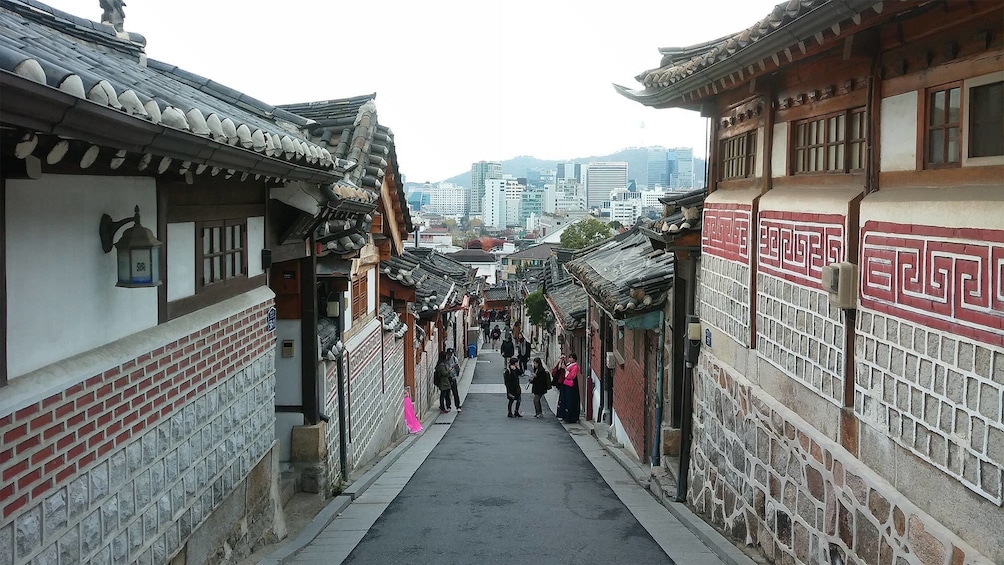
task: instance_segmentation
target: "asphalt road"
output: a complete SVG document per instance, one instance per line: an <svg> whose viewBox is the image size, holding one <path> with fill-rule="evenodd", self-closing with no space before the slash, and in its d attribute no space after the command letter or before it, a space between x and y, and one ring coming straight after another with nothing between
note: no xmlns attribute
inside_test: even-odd
<svg viewBox="0 0 1004 565"><path fill-rule="evenodd" d="M522 419L506 418L506 400L502 387L502 356L488 348L478 357L473 382L460 413L437 446L347 557L345 564L573 564L673 564L671 560L614 493L552 413L545 408L545 419L533 419L532 394L523 392Z"/></svg>

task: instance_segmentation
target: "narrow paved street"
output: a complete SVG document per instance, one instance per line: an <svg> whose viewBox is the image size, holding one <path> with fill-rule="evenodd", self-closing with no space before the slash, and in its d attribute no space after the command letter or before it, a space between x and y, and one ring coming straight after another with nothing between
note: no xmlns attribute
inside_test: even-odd
<svg viewBox="0 0 1004 565"><path fill-rule="evenodd" d="M623 563L638 564L718 564L723 562L641 487L578 425L563 426L546 407L544 419L533 419L532 394L523 392L522 419L507 418L501 355L489 347L477 357L472 376L469 365L461 384L463 411L442 415L367 489L305 547L281 563L314 564L469 563L500 564Z"/></svg>

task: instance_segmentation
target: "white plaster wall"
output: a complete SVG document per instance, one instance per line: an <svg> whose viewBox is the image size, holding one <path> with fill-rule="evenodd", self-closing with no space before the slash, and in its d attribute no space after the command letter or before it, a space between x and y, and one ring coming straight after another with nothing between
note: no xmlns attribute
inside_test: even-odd
<svg viewBox="0 0 1004 565"><path fill-rule="evenodd" d="M377 276L369 271L367 273L368 280L367 281L367 312L374 312L377 308L376 304L377 298Z"/></svg>
<svg viewBox="0 0 1004 565"><path fill-rule="evenodd" d="M803 187L794 186L771 189L759 201L759 211L782 211L821 214L841 214L846 215L848 211L848 203L862 192L864 188L838 188L828 187L824 190L807 190ZM754 230L753 234L758 234L758 230Z"/></svg>
<svg viewBox="0 0 1004 565"><path fill-rule="evenodd" d="M265 245L265 228L264 217L252 217L247 219L248 253L248 276L253 277L264 273L262 262L262 251Z"/></svg>
<svg viewBox="0 0 1004 565"><path fill-rule="evenodd" d="M189 222L168 224L167 228L168 266L165 281L167 285L167 300L171 301L195 295L195 222Z"/></svg>
<svg viewBox="0 0 1004 565"><path fill-rule="evenodd" d="M756 155L754 176L760 178L764 176L764 160L763 156L765 155L765 128L757 128L756 133Z"/></svg>
<svg viewBox="0 0 1004 565"><path fill-rule="evenodd" d="M772 177L781 177L786 176L787 172L788 144L788 122L774 124L773 131L771 162L771 171Z"/></svg>
<svg viewBox="0 0 1004 565"><path fill-rule="evenodd" d="M276 344L275 366L276 370L276 384L275 399L277 405L290 405L294 406L302 404L302 363L301 358L302 346L301 342L302 322L298 319L281 319L276 321L276 328L275 332ZM282 344L284 340L293 340L293 357L282 357Z"/></svg>
<svg viewBox="0 0 1004 565"><path fill-rule="evenodd" d="M863 199L860 212L861 223L871 220L875 221L951 227L959 227L958 220L963 219L963 227L983 229L1004 229L1004 178L996 185L981 187L953 187L949 191L943 187L902 189L873 192Z"/></svg>
<svg viewBox="0 0 1004 565"><path fill-rule="evenodd" d="M158 320L158 292L156 288L117 288L116 251L106 254L102 251L98 231L101 215L106 212L115 220L133 216L133 206L140 205L142 224L156 234L156 188L154 179L143 177L115 177L72 175L46 175L38 180L8 180L6 184L6 253L8 328L7 344L8 376L14 378L53 362L84 352L156 325Z"/></svg>
<svg viewBox="0 0 1004 565"><path fill-rule="evenodd" d="M912 91L883 99L881 103L881 143L880 152L881 156L880 167L881 171L904 171L916 169L916 160L918 96L917 92Z"/></svg>

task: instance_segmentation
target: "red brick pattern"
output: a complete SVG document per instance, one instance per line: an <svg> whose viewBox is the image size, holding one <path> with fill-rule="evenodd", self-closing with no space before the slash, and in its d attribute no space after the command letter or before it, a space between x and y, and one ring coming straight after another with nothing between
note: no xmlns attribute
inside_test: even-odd
<svg viewBox="0 0 1004 565"><path fill-rule="evenodd" d="M796 212L760 211L759 220L758 270L762 273L773 275L803 286L820 289L822 267L845 259L844 215L836 214L816 214Z"/></svg>
<svg viewBox="0 0 1004 565"><path fill-rule="evenodd" d="M150 351L10 414L0 417L0 435L3 439L0 461L0 519L6 521L27 506L39 504L46 494L75 476L174 412L226 376L274 346L274 334L266 330L266 312L273 304L269 301L217 322L185 337Z"/></svg>
<svg viewBox="0 0 1004 565"><path fill-rule="evenodd" d="M650 387L654 382L655 362L649 364L653 373L653 379L646 379L645 354L638 358L633 355L635 348L635 340L644 340L647 332L643 330L625 330L625 364L617 367L614 379L614 410L632 445L642 460L647 460L648 444L646 440L648 431L652 429L655 412L650 410L652 404ZM641 344L640 349L645 350L648 344Z"/></svg>
<svg viewBox="0 0 1004 565"><path fill-rule="evenodd" d="M861 229L860 295L862 306L925 326L936 328L997 346L1004 346L1004 230L961 228L949 228L868 221Z"/></svg>

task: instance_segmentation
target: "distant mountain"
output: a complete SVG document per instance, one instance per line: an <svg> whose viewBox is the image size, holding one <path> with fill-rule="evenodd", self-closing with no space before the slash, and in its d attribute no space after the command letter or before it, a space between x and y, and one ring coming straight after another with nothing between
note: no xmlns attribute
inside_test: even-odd
<svg viewBox="0 0 1004 565"><path fill-rule="evenodd" d="M521 156L502 161L502 169L504 174L510 174L516 177L525 177L529 169L553 169L560 163L573 163L586 164L590 162L627 162L629 179L635 180L638 185L648 185L648 148L639 147L625 149L609 155L582 157L559 160L544 160L529 156ZM441 181L470 188L470 170ZM697 177L702 179L704 168L704 160L695 158L694 168Z"/></svg>

